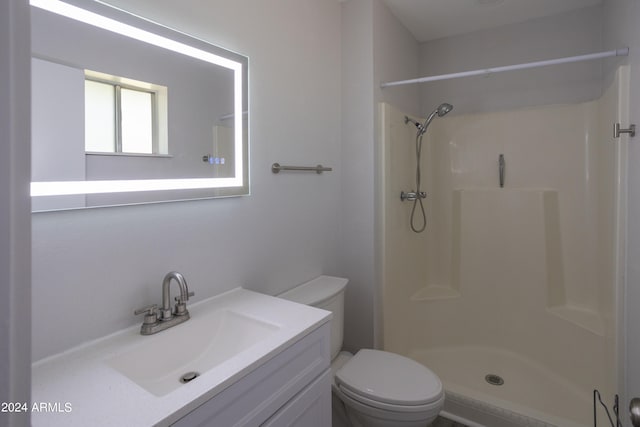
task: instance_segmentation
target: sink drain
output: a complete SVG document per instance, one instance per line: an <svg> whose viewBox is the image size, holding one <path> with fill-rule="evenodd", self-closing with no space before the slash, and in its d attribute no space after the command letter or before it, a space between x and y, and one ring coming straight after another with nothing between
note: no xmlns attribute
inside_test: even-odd
<svg viewBox="0 0 640 427"><path fill-rule="evenodd" d="M502 377L498 375L494 374L487 374L485 377L485 381L491 385L500 386L504 384L504 381Z"/></svg>
<svg viewBox="0 0 640 427"><path fill-rule="evenodd" d="M183 383L187 383L193 380L199 376L200 374L196 372L190 372L183 374L180 378L180 382Z"/></svg>

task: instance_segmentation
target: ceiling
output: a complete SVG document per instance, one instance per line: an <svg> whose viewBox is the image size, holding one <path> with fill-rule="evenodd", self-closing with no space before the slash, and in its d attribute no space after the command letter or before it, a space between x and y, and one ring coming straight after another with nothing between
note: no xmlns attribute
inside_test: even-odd
<svg viewBox="0 0 640 427"><path fill-rule="evenodd" d="M394 14L413 35L420 42L472 32L526 21L532 19L553 15L581 8L600 4L603 0L383 0Z"/></svg>

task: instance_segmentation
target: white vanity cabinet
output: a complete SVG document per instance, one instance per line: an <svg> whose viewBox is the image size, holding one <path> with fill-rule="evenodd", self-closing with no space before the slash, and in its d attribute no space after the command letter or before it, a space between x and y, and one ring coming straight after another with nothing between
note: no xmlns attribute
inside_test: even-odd
<svg viewBox="0 0 640 427"><path fill-rule="evenodd" d="M317 427L329 427L331 423L330 328L330 323L326 322L212 398L206 401L172 425L178 427L205 427L260 426L279 427L284 426Z"/></svg>
<svg viewBox="0 0 640 427"><path fill-rule="evenodd" d="M32 402L60 402L58 406L69 411L32 412L31 417L33 427L49 427L178 426L183 427L284 426L327 427L331 425L330 352L330 312L240 288L236 288L194 304L190 308L191 320L153 335L142 336L138 325L37 362L32 365ZM192 372L200 374L185 385L180 379Z"/></svg>

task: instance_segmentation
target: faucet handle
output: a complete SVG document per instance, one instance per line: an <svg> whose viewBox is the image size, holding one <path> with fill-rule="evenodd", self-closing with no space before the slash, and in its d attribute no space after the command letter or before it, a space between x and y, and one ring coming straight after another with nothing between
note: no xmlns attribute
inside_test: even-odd
<svg viewBox="0 0 640 427"><path fill-rule="evenodd" d="M188 298L193 296L196 294L192 291L191 291L187 293L187 298L183 299L182 296L177 296L173 299L178 303L185 303L188 299Z"/></svg>
<svg viewBox="0 0 640 427"><path fill-rule="evenodd" d="M194 292L188 292L186 298L183 299L182 296L179 296L175 297L176 304L175 305L175 309L174 311L176 315L182 316L188 314L188 311L186 307L186 301L187 301L189 297L194 296Z"/></svg>
<svg viewBox="0 0 640 427"><path fill-rule="evenodd" d="M134 311L134 315L139 315L145 313L143 324L154 324L157 320L156 309L157 311L157 304L153 304L138 309Z"/></svg>
<svg viewBox="0 0 640 427"><path fill-rule="evenodd" d="M155 310L157 309L157 304L153 304L135 310L134 313L134 315L139 315L145 312L148 312L148 314L155 314Z"/></svg>

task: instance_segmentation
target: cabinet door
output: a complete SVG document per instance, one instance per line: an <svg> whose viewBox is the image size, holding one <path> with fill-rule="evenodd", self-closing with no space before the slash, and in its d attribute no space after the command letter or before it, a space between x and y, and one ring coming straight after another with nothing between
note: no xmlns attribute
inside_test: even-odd
<svg viewBox="0 0 640 427"><path fill-rule="evenodd" d="M291 399L286 405L281 408L271 417L260 426L265 427L331 427L331 373L329 368L321 375L298 394Z"/></svg>
<svg viewBox="0 0 640 427"><path fill-rule="evenodd" d="M212 398L206 400L198 407L174 423L172 427L258 427L290 402L325 372L330 366L330 324L327 322L257 368Z"/></svg>

